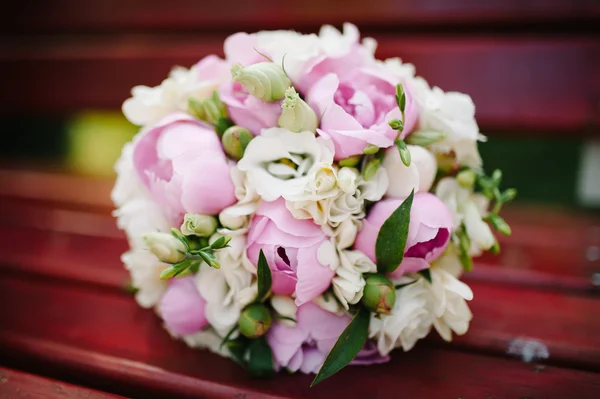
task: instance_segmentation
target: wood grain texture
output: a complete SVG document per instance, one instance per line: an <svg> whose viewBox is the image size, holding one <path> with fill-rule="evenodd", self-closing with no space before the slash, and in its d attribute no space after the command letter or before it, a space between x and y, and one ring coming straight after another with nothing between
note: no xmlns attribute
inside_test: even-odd
<svg viewBox="0 0 600 399"><path fill-rule="evenodd" d="M472 397L515 398L532 397L555 398L577 397L581 399L594 398L600 394L600 381L598 374L555 367L538 368L518 361L457 352L420 343L414 351L403 354L397 351L390 364L370 367L351 367L316 388L309 388L311 376L279 374L278 379L266 381L252 380L233 362L204 351L194 351L171 339L161 327L158 318L149 311L141 309L128 296L108 295L88 290L66 286L52 286L32 281L2 277L0 281L1 310L0 353L8 363L27 364L58 373L64 372L82 380L109 383L120 393L136 391L139 397L157 397L176 394L181 397L306 398L357 397L387 398L391 392L401 392L408 397L445 398Z"/></svg>
<svg viewBox="0 0 600 399"><path fill-rule="evenodd" d="M18 371L0 367L0 398L44 399L115 399L123 397L68 384L63 382L37 376Z"/></svg>
<svg viewBox="0 0 600 399"><path fill-rule="evenodd" d="M597 40L574 37L556 37L552 38L495 36L462 37L456 36L408 36L377 35L380 44L376 55L381 59L397 56L416 65L418 74L447 91L459 91L470 94L477 105L477 119L484 133L493 132L519 131L587 135L598 135L600 123L600 78L596 72L600 67L600 45ZM224 34L214 34L83 36L52 38L38 37L4 42L8 50L0 54L0 73L8 78L5 83L7 92L22 93L36 92L35 96L19 95L2 98L0 104L4 113L16 113L35 110L42 113L67 113L89 108L118 109L129 94L131 87L138 84L153 86L160 83L174 65L190 66L206 55L212 53L221 54ZM63 90L74 86L78 90Z"/></svg>
<svg viewBox="0 0 600 399"><path fill-rule="evenodd" d="M594 22L600 17L600 7L594 0L548 0L523 2L518 0L497 1L457 0L450 2L442 0L417 1L411 0L373 0L368 3L358 0L334 0L326 2L315 0L305 0L301 2L268 0L250 3L245 3L238 0L224 0L217 2L202 2L191 0L174 0L167 3L156 0L129 0L125 2L114 0L106 0L88 5L74 0L33 0L26 6L17 2L10 2L11 18L1 27L4 32L61 32L95 30L223 30L316 28L323 24L341 24L348 21L378 29L406 27L473 26L530 26L537 23L562 24L572 22L582 24Z"/></svg>

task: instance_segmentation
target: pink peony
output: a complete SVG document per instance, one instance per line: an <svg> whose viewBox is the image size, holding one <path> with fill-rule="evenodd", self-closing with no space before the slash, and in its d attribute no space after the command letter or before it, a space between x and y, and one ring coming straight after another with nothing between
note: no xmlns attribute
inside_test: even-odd
<svg viewBox="0 0 600 399"><path fill-rule="evenodd" d="M295 219L287 209L283 198L272 202L263 202L251 222L247 242L247 256L256 266L261 248L272 271L273 284L272 289L275 294L289 295L295 292L297 306L310 301L322 293L328 288L335 273L329 266L320 263L317 254L322 244L328 242L328 238L316 224L309 220L303 220Z"/></svg>
<svg viewBox="0 0 600 399"><path fill-rule="evenodd" d="M405 252L404 260L392 275L394 277L399 277L407 273L411 273L428 268L430 263L439 257L448 245L453 225L453 221L451 213L442 201L434 195L429 193L416 193L414 199L410 214L410 223ZM372 260L376 262L375 253L375 246L378 234L384 222L403 201L403 199L387 199L376 203L369 212L367 218L363 220L363 226L356 239L354 248L363 252Z"/></svg>
<svg viewBox="0 0 600 399"><path fill-rule="evenodd" d="M281 112L281 106L279 102L274 102L268 103L246 93L241 84L236 82L230 82L221 86L219 90L220 99L227 106L230 117L235 124L246 128L251 131L254 135L259 135L262 129L277 126L277 122Z"/></svg>
<svg viewBox="0 0 600 399"><path fill-rule="evenodd" d="M161 315L167 327L173 334L181 336L194 333L202 329L208 325L205 313L206 302L200 295L195 285L193 277L187 277L172 279L166 292L161 299L158 308Z"/></svg>
<svg viewBox="0 0 600 399"><path fill-rule="evenodd" d="M373 65L355 69L341 76L332 73L323 77L312 86L308 94L308 102L321 118L321 127L318 131L320 135L333 140L335 147L335 158L339 160L353 155L361 154L366 144L371 144L385 148L390 147L397 135L397 131L393 130L388 124L389 119L403 119L395 100L396 85L401 79L379 65ZM418 118L417 109L410 94L410 87L405 85L407 100L405 112L406 118L405 125L401 138L406 137L414 128Z"/></svg>
<svg viewBox="0 0 600 399"><path fill-rule="evenodd" d="M216 133L208 126L186 114L174 113L165 117L155 125L144 129L134 143L133 160L136 172L155 200L162 208L173 224L179 224L185 212L214 215L235 202L234 187L230 177L229 166Z"/></svg>

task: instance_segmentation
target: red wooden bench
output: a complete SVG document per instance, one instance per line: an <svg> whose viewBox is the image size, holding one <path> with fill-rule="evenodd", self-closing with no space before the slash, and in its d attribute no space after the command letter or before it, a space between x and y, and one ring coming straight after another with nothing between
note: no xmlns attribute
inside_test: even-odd
<svg viewBox="0 0 600 399"><path fill-rule="evenodd" d="M448 345L433 336L408 353L396 352L391 363L368 368L352 367L311 390L309 376L281 374L271 381L251 380L237 364L204 351L195 351L170 338L153 312L139 308L125 288L129 277L118 259L128 246L110 215L110 180L88 178L59 173L0 168L0 367L0 397L17 397L16 391L50 398L55 385L77 397L110 397L114 394L128 397L287 398L536 398L600 398L600 264L593 252L600 249L600 215L580 211L514 204L506 208L506 217L513 229L512 237L501 237L502 254L480 258L473 273L464 276L476 295L472 305L474 317L469 333ZM597 39L600 5L595 1L452 1L365 0L284 2L271 0L260 2L179 0L166 3L146 0L80 2L73 0L10 2L7 23L1 26L0 70L6 95L0 97L2 115L29 114L64 115L83 109L118 109L134 84L159 84L173 64L190 65L208 53L221 53L222 39L236 30L288 28L315 30L323 23L351 21L379 41L378 58L400 55L436 86L470 93L478 107L478 122L487 134L598 137L600 122L600 45ZM546 346L550 357L527 363L517 349L522 341L534 340Z"/></svg>

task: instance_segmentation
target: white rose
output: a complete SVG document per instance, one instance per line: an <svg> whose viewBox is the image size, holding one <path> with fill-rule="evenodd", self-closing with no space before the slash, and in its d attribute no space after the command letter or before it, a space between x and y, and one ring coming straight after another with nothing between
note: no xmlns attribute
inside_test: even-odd
<svg viewBox="0 0 600 399"><path fill-rule="evenodd" d="M443 141L433 144L432 147L435 152L445 152L454 151L459 164L477 168L481 166L481 159L477 147L477 141L486 139L479 132L478 126L475 120L475 105L468 95L456 92L445 92L437 87L430 89L427 83L422 78L418 78L413 81L414 94L420 110L420 118L419 123L420 129L446 133L446 137Z"/></svg>
<svg viewBox="0 0 600 399"><path fill-rule="evenodd" d="M251 217L258 209L260 198L256 192L254 185L248 175L236 167L230 168L230 174L235 187L235 195L238 201L237 203L224 209L219 215L219 220L225 229L232 230L245 229L248 225Z"/></svg>
<svg viewBox="0 0 600 399"><path fill-rule="evenodd" d="M392 314L388 316L384 315L379 319L374 316L371 319L369 336L376 339L378 351L384 356L396 347L402 347L405 352L413 348L417 341L427 336L433 323L433 315L430 309L431 289L428 287L429 283L423 278L418 278L415 282L396 290L396 301L392 310ZM412 281L408 278L395 282L400 284Z"/></svg>
<svg viewBox="0 0 600 399"><path fill-rule="evenodd" d="M364 273L374 273L377 269L376 265L365 255L359 251L353 251L343 250L339 252L340 264L336 270L336 275L332 280L332 285L334 293L342 305L347 311L349 308L348 304L356 304L362 299L365 284Z"/></svg>
<svg viewBox="0 0 600 399"><path fill-rule="evenodd" d="M139 86L135 86L132 90L132 97L128 99L123 103L122 110L124 114L131 123L142 126L156 122L168 114L177 111L186 111L188 107L188 98L193 97L198 100L209 98L218 87L220 83L220 80L201 81L194 66L189 69L181 67L177 67L172 70L168 78L163 81L160 85L155 87Z"/></svg>
<svg viewBox="0 0 600 399"><path fill-rule="evenodd" d="M157 304L168 287L168 283L164 280L159 279L161 272L166 269L169 265L159 261L151 252L143 249L133 249L121 255L121 259L127 270L131 273L132 284L137 290L135 297L140 306L145 308L149 308Z"/></svg>
<svg viewBox="0 0 600 399"><path fill-rule="evenodd" d="M211 267L201 267L195 277L198 290L206 302L205 315L210 324L220 336L225 336L237 322L243 306L238 297L241 291L251 286L252 274L243 266L246 236L239 235L233 237L229 244L230 248L224 248L214 253L221 265L220 269L215 269ZM211 239L211 242L220 235L216 234Z"/></svg>
<svg viewBox="0 0 600 399"><path fill-rule="evenodd" d="M386 151L382 166L387 172L389 180L389 185L386 194L391 197L400 198L407 197L414 188L416 192L428 192L433 184L437 171L437 162L434 155L425 148L420 146L408 145L408 148L411 155L411 164L407 167L401 160L398 149L395 147L390 148Z"/></svg>
<svg viewBox="0 0 600 399"><path fill-rule="evenodd" d="M331 165L333 161L333 145L331 141L315 137L313 133L307 132L294 133L282 128L270 128L262 130L262 135L255 138L248 144L244 156L238 163L237 167L241 170L247 172L249 178L253 181L257 193L266 201L274 201L280 197L287 198L297 197L302 194L307 186L314 182L314 176L323 165Z"/></svg>
<svg viewBox="0 0 600 399"><path fill-rule="evenodd" d="M477 256L494 245L495 239L493 234L488 224L481 219L487 214L489 202L484 196L478 194L474 194L472 190L461 187L455 178L448 177L441 180L437 185L436 190L436 194L446 205L453 215L454 219L454 225L457 229L464 222L466 232L471 242L470 255Z"/></svg>

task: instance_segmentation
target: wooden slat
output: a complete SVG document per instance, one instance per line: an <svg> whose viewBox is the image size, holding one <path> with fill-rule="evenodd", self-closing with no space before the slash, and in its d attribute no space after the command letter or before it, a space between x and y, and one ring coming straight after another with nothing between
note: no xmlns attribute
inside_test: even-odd
<svg viewBox="0 0 600 399"><path fill-rule="evenodd" d="M74 378L89 378L92 374L96 381L110 382L118 392L135 390L140 397L170 396L187 397L303 398L360 397L387 398L392 391L411 397L441 398L474 397L512 398L534 397L555 398L576 397L581 399L597 397L600 393L598 374L552 367L541 369L518 361L457 352L421 345L407 354L397 352L389 364L370 367L350 367L337 376L315 388L309 388L311 376L279 374L277 379L266 381L249 379L235 363L204 351L193 351L180 342L173 341L162 329L157 318L149 311L141 309L129 298L124 296L100 294L94 291L1 277L0 282L1 310L0 351L6 362L68 372Z"/></svg>
<svg viewBox="0 0 600 399"><path fill-rule="evenodd" d="M25 373L18 371L0 367L0 397L4 398L57 399L115 399L123 397L76 386L62 382Z"/></svg>
<svg viewBox="0 0 600 399"><path fill-rule="evenodd" d="M594 39L560 37L542 38L487 36L466 38L462 37L402 36L378 35L379 42L378 57L400 56L406 61L415 63L418 73L445 90L457 90L470 94L477 105L477 118L484 132L515 130L534 132L597 135L600 130L600 115L597 110L600 102L600 78L596 72L600 67L600 44ZM97 36L55 39L36 38L4 43L9 50L0 55L0 73L8 78L5 83L6 92L36 92L35 96L10 96L0 101L3 112L68 112L89 108L117 109L128 96L130 88L137 84L156 85L164 78L174 64L189 66L208 53L222 53L222 42L226 35L211 35L139 36Z"/></svg>
<svg viewBox="0 0 600 399"><path fill-rule="evenodd" d="M590 0L570 1L566 0L528 1L511 0L497 1L459 0L450 2L442 0L419 1L403 0L388 1L376 0L366 3L360 0L331 1L307 0L300 2L283 2L275 0L265 0L248 5L238 0L226 0L215 2L200 2L192 0L175 0L167 3L159 1L129 0L125 2L109 0L87 4L74 0L34 1L25 4L16 2L10 3L10 17L2 27L4 32L57 32L91 30L124 30L147 29L182 30L239 30L248 29L315 28L324 23L339 24L348 21L378 29L384 28L458 26L528 26L538 23L551 23L556 24L572 22L583 24L595 21L600 17L600 8L597 2Z"/></svg>

